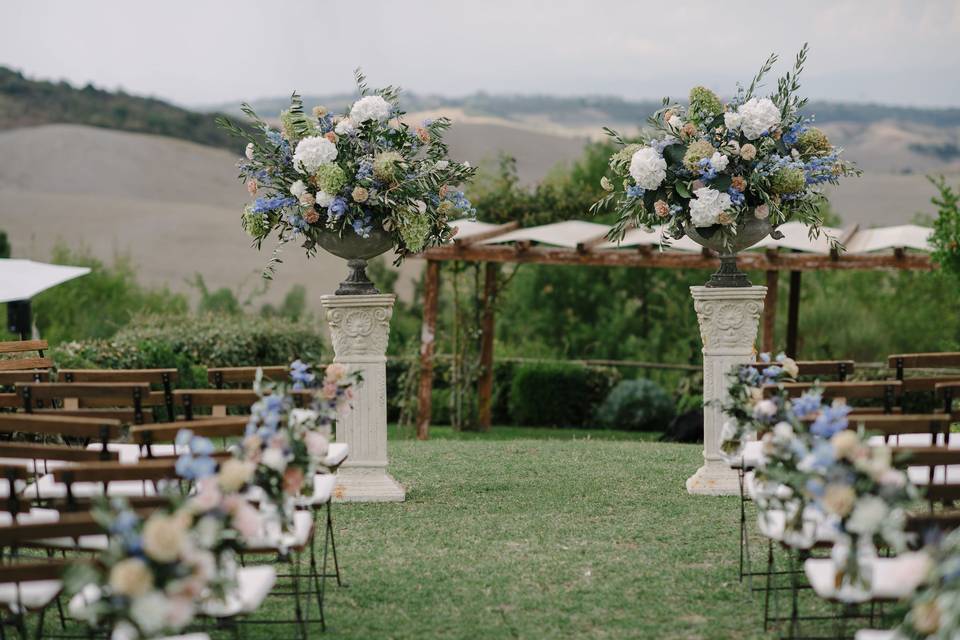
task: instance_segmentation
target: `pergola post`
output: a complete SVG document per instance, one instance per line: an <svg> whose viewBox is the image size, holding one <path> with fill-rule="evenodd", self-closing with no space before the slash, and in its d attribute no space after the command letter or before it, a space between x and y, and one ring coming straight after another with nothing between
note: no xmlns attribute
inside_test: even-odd
<svg viewBox="0 0 960 640"><path fill-rule="evenodd" d="M420 375L418 397L417 440L428 440L432 409L433 365L434 356L439 289L440 262L428 259L426 268L420 355Z"/></svg>
<svg viewBox="0 0 960 640"><path fill-rule="evenodd" d="M478 382L479 426L481 430L488 431L492 423L492 400L494 381L494 356L495 314L494 305L497 293L498 264L487 262L485 266L485 273L483 297L483 307L481 321L480 374Z"/></svg>
<svg viewBox="0 0 960 640"><path fill-rule="evenodd" d="M797 358L798 346L798 329L800 298L801 278L801 271L790 271L790 280L788 308L786 352L787 357Z"/></svg>
<svg viewBox="0 0 960 640"><path fill-rule="evenodd" d="M764 306L762 339L762 351L768 353L772 353L776 347L775 336L775 328L777 311L778 295L779 271L775 270L768 270L766 273L766 283L767 289L766 298Z"/></svg>

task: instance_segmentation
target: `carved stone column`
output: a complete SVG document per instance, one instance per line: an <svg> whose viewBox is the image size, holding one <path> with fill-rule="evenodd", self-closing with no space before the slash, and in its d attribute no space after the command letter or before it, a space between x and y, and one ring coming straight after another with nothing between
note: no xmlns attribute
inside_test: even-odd
<svg viewBox="0 0 960 640"><path fill-rule="evenodd" d="M736 288L714 288L695 286L691 289L703 344L704 436L704 463L686 483L688 493L707 495L734 495L738 493L738 476L720 456L720 436L724 417L721 405L726 399L728 383L727 374L733 366L753 361L756 356L755 343L758 332L759 319L763 309L767 287L759 286Z"/></svg>
<svg viewBox="0 0 960 640"><path fill-rule="evenodd" d="M355 393L352 411L338 420L336 428L336 440L349 445L349 457L339 471L335 499L340 501L371 502L404 501L405 489L387 473L386 351L389 337L389 327L395 295L373 295L323 295L321 301L330 332L335 355L334 361L348 365L351 371L359 371L363 378Z"/></svg>

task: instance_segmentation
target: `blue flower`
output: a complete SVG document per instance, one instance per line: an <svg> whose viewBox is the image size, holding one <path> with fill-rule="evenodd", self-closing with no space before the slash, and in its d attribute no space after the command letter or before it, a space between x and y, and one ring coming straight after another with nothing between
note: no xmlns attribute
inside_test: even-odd
<svg viewBox="0 0 960 640"><path fill-rule="evenodd" d="M743 193L731 187L727 190L727 194L731 197L731 202L735 205L742 205L745 201L745 197Z"/></svg>
<svg viewBox="0 0 960 640"><path fill-rule="evenodd" d="M643 188L637 185L627 187L626 192L627 196L631 198L639 198L643 196L645 192Z"/></svg>
<svg viewBox="0 0 960 640"><path fill-rule="evenodd" d="M770 353L766 352L763 352L759 354L759 361L764 363L768 363L771 362L771 358Z"/></svg>
<svg viewBox="0 0 960 640"><path fill-rule="evenodd" d="M310 370L310 366L298 359L290 364L290 374L291 378L294 382L293 386L294 390L301 390L310 385L314 382L315 376Z"/></svg>
<svg viewBox="0 0 960 640"><path fill-rule="evenodd" d="M804 418L815 413L821 409L822 403L822 397L819 393L807 392L792 402L793 413L799 418Z"/></svg>
<svg viewBox="0 0 960 640"><path fill-rule="evenodd" d="M763 369L762 374L764 378L766 383L773 381L777 378L782 374L783 370L782 368L776 365L772 365Z"/></svg>
<svg viewBox="0 0 960 640"><path fill-rule="evenodd" d="M212 442L209 438L198 436L194 436L190 442L190 450L193 455L198 456L209 456L213 453L215 449Z"/></svg>
<svg viewBox="0 0 960 640"><path fill-rule="evenodd" d="M355 233L360 236L365 238L369 237L372 230L372 226L368 226L364 224L364 220L357 219L352 222L352 227Z"/></svg>
<svg viewBox="0 0 960 640"><path fill-rule="evenodd" d="M140 521L139 517L133 511L127 510L123 510L118 513L110 524L109 532L116 534L124 534L133 530Z"/></svg>
<svg viewBox="0 0 960 640"><path fill-rule="evenodd" d="M329 212L334 219L339 219L348 211L348 203L343 197L337 196L333 200L329 206Z"/></svg>
<svg viewBox="0 0 960 640"><path fill-rule="evenodd" d="M187 480L196 480L214 475L216 472L216 461L212 458L208 456L193 456L190 452L180 456L176 462L175 469L178 476Z"/></svg>
<svg viewBox="0 0 960 640"><path fill-rule="evenodd" d="M189 429L180 429L177 434L175 438L175 445L179 447L187 447L191 441L193 437L193 432Z"/></svg>
<svg viewBox="0 0 960 640"><path fill-rule="evenodd" d="M810 431L815 436L827 439L830 438L835 434L847 428L848 424L847 416L850 412L853 409L847 405L836 405L824 408L811 426Z"/></svg>
<svg viewBox="0 0 960 640"><path fill-rule="evenodd" d="M297 204L297 199L291 196L279 196L263 197L257 198L251 208L252 213L266 213L294 206Z"/></svg>

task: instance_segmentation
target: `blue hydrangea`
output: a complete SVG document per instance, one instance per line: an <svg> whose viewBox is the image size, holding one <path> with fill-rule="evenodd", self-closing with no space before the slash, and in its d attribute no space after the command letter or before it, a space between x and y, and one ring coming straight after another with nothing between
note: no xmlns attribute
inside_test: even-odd
<svg viewBox="0 0 960 640"><path fill-rule="evenodd" d="M315 376L310 370L310 366L299 359L297 359L290 364L290 375L293 382L293 390L301 390L312 385L315 380Z"/></svg>
<svg viewBox="0 0 960 640"><path fill-rule="evenodd" d="M819 393L807 392L792 402L792 409L795 416L801 419L812 415L820 410L822 405L822 397Z"/></svg>
<svg viewBox="0 0 960 640"><path fill-rule="evenodd" d="M297 204L297 199L291 196L284 196L278 195L274 196L257 198L251 208L251 212L261 214L266 213L294 206Z"/></svg>
<svg viewBox="0 0 960 640"><path fill-rule="evenodd" d="M847 405L825 406L821 412L810 427L810 432L815 436L822 438L828 439L837 433L847 428L848 424L847 416L850 412L852 408Z"/></svg>
<svg viewBox="0 0 960 640"><path fill-rule="evenodd" d="M790 147L794 146L797 142L799 135L806 131L807 127L802 123L796 123L787 129L787 131L783 134L781 139L784 144Z"/></svg>
<svg viewBox="0 0 960 640"><path fill-rule="evenodd" d="M639 198L643 196L645 192L643 188L637 185L627 186L626 192L627 196L631 198Z"/></svg>
<svg viewBox="0 0 960 640"><path fill-rule="evenodd" d="M332 201L328 209L331 216L335 219L340 219L348 211L348 204L345 198L337 196Z"/></svg>
<svg viewBox="0 0 960 640"><path fill-rule="evenodd" d="M727 190L727 194L730 196L731 202L735 205L742 205L745 201L745 197L743 193L731 187Z"/></svg>

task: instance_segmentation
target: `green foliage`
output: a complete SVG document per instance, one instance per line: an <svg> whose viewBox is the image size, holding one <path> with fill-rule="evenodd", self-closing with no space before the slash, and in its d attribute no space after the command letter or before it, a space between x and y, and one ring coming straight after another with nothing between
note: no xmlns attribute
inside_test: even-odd
<svg viewBox="0 0 960 640"><path fill-rule="evenodd" d="M316 327L310 324L293 322L278 318L259 318L248 316L161 316L138 316L130 325L109 339L64 343L53 349L52 356L59 368L142 368L175 367L181 371L181 387L206 386L205 366L245 366L286 364L297 358L314 363L324 362L325 347L323 338Z"/></svg>
<svg viewBox="0 0 960 640"><path fill-rule="evenodd" d="M210 290L201 274L197 273L190 284L199 292L200 298L197 310L201 314L239 315L242 311L240 303L233 291L227 287L222 287L213 291Z"/></svg>
<svg viewBox="0 0 960 640"><path fill-rule="evenodd" d="M944 272L960 278L960 205L960 192L956 191L948 184L943 176L929 178L938 191L938 195L930 200L938 208L938 217L934 220L931 240L934 250L931 257L941 268Z"/></svg>
<svg viewBox="0 0 960 640"><path fill-rule="evenodd" d="M279 307L275 307L268 303L263 305L260 311L260 315L266 317L279 317L294 321L302 319L307 317L306 298L306 290L304 286L299 284L293 286L284 297Z"/></svg>
<svg viewBox="0 0 960 640"><path fill-rule="evenodd" d="M671 397L661 386L650 380L644 379L622 380L610 393L596 411L596 423L599 428L645 431L664 431L675 414L675 408Z"/></svg>
<svg viewBox="0 0 960 640"><path fill-rule="evenodd" d="M187 298L166 289L149 289L137 283L135 271L129 258L124 256L117 257L112 265L108 266L92 256L87 250L71 250L59 244L53 251L52 263L91 267L91 272L87 275L65 283L39 295L33 300L33 315L41 336L53 344L69 340L108 338L131 322L134 316L141 313L178 315L188 312Z"/></svg>
<svg viewBox="0 0 960 640"><path fill-rule="evenodd" d="M582 427L590 424L595 409L606 397L610 390L619 380L620 373L613 369L562 363L532 363L519 365L513 376L510 398L510 410L515 424L538 426L561 426Z"/></svg>
<svg viewBox="0 0 960 640"><path fill-rule="evenodd" d="M236 150L239 145L226 133L215 126L213 114L200 113L180 108L156 99L131 96L121 91L111 92L98 89L89 84L79 90L64 82L49 82L27 79L19 72L0 66L0 130L54 123L69 123L169 136L208 145Z"/></svg>

